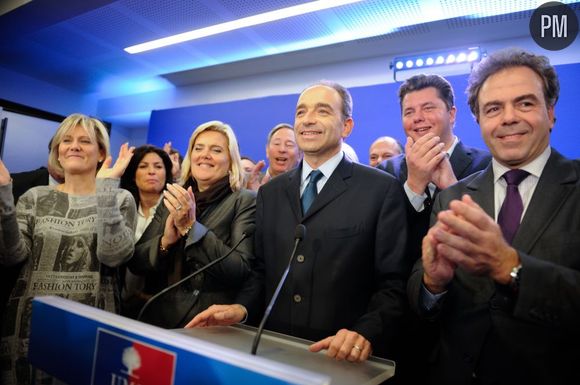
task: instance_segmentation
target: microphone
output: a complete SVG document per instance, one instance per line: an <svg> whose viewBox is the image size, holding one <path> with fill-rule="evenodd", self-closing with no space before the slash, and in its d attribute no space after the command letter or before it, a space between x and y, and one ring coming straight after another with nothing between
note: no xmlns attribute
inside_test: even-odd
<svg viewBox="0 0 580 385"><path fill-rule="evenodd" d="M210 262L192 273L180 280L162 290L150 298L144 305L137 316L137 320L140 321L145 311L153 302L166 293L175 288L218 263L219 263L232 254L243 241L248 238L252 236L255 230L255 224L251 224L242 234L242 236L238 242L225 254L218 258ZM195 301L175 327L179 326L184 320L183 318L185 318L195 303Z"/></svg>
<svg viewBox="0 0 580 385"><path fill-rule="evenodd" d="M252 355L256 355L257 348L263 331L264 326L268 318L287 277L299 243L300 243L305 236L306 232L306 227L302 224L298 224L295 229L295 233L294 237L295 241L293 250L291 254L286 268L265 311L261 321L258 328L257 332L254 338L251 353Z"/></svg>

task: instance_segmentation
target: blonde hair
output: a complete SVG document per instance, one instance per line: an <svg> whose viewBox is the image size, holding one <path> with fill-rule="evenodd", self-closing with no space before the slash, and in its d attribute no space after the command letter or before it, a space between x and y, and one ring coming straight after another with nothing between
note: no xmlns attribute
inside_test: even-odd
<svg viewBox="0 0 580 385"><path fill-rule="evenodd" d="M48 162L49 166L56 170L59 174L64 175L64 171L58 159L58 148L64 137L66 135L77 126L81 126L85 130L91 141L97 143L99 150L104 152L105 160L110 154L109 136L105 127L102 122L97 119L78 113L74 113L65 118L58 128L52 140L51 145ZM100 168L100 161L96 169Z"/></svg>
<svg viewBox="0 0 580 385"><path fill-rule="evenodd" d="M243 174L241 164L241 159L237 139L231 127L228 125L220 121L209 121L198 126L191 135L188 146L188 149L183 161L180 182L184 186L191 176L191 153L196 140L199 135L204 132L209 131L219 132L226 137L228 144L228 149L230 160L229 176L230 186L233 191L237 191L241 189L243 182Z"/></svg>

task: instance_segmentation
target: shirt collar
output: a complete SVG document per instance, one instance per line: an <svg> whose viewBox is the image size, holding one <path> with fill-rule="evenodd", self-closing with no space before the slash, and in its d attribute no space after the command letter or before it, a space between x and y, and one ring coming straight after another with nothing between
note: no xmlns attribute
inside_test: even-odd
<svg viewBox="0 0 580 385"><path fill-rule="evenodd" d="M163 199L163 194L160 194L159 200L158 201L155 206L151 207L150 210L150 217L152 217L155 215L156 211ZM137 212L140 216L144 218L145 217L143 211L140 202L137 208Z"/></svg>
<svg viewBox="0 0 580 385"><path fill-rule="evenodd" d="M321 171L324 177L329 178L342 160L345 155L343 151L338 151L335 155L322 164L322 165L317 169ZM302 169L301 182L304 183L307 178L310 174L313 169L304 158L302 164Z"/></svg>
<svg viewBox="0 0 580 385"><path fill-rule="evenodd" d="M459 142L459 141L457 137L458 136L454 136L453 142L452 143L449 149L446 151L449 157L453 154L453 150L454 151L456 147Z"/></svg>
<svg viewBox="0 0 580 385"><path fill-rule="evenodd" d="M550 156L551 152L551 147L548 145L544 151L537 157L532 161L526 165L520 168L528 172L535 177L539 178ZM511 169L507 167L498 162L495 158L492 158L492 165L494 176L494 183L498 181L504 174Z"/></svg>

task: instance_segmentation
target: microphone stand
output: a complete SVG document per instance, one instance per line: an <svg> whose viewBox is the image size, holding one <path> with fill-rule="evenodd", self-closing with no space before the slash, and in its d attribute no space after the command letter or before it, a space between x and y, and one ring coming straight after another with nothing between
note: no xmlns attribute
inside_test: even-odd
<svg viewBox="0 0 580 385"><path fill-rule="evenodd" d="M214 260L192 273L180 280L162 290L150 298L144 305L137 316L137 320L140 321L145 311L153 302L166 293L175 288L218 263L219 263L233 253L242 242L253 234L253 227L251 227L243 233L241 238L227 253L220 257ZM184 316L185 318L191 309L190 307ZM183 322L183 317L177 326Z"/></svg>

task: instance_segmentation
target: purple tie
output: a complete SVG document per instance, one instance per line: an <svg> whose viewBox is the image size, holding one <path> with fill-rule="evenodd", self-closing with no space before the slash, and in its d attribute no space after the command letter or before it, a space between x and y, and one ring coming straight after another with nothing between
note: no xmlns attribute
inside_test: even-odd
<svg viewBox="0 0 580 385"><path fill-rule="evenodd" d="M503 176L507 183L506 196L499 213L498 218L498 223L502 230L504 237L510 245L518 229L523 211L523 203L518 188L519 184L530 174L527 171L518 169L507 171Z"/></svg>

